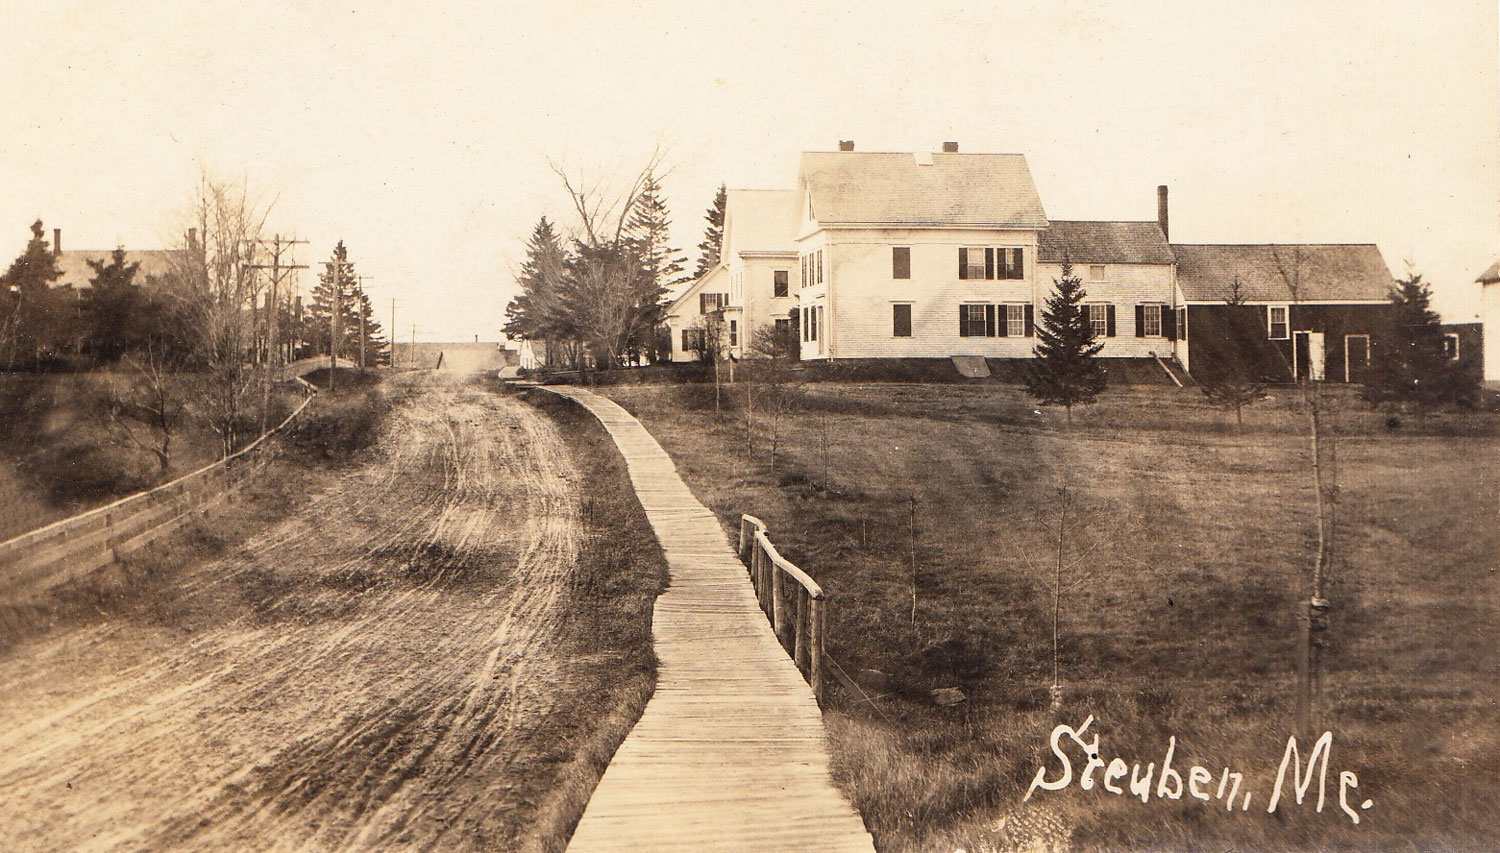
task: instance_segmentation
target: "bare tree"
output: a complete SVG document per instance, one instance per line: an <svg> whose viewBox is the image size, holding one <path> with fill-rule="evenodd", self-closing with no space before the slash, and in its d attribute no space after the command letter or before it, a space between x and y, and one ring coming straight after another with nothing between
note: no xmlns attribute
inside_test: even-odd
<svg viewBox="0 0 1500 853"><path fill-rule="evenodd" d="M1325 597L1327 577L1333 561L1339 493L1337 458L1337 431L1328 429L1324 421L1337 422L1338 401L1326 393L1323 382L1313 378L1317 372L1309 365L1306 378L1299 378L1289 364L1289 373L1297 383L1308 420L1307 425L1309 445L1308 470L1313 485L1316 522L1316 545L1311 568L1310 591L1302 624L1305 632L1305 658L1298 663L1303 681L1298 704L1299 727L1308 735L1321 727L1323 708L1323 656L1328 643L1330 601ZM1271 253L1291 297L1291 307L1295 308L1302 299L1301 276L1303 262L1301 246L1296 246L1289 264L1274 247ZM1294 353L1296 345L1296 331L1291 329L1292 315L1290 307L1287 320Z"/></svg>
<svg viewBox="0 0 1500 853"><path fill-rule="evenodd" d="M237 445L239 425L246 412L247 400L259 376L251 364L254 329L253 306L263 283L255 266L260 236L272 205L254 200L244 179L236 183L213 178L205 172L201 174L191 202L191 226L182 251L174 256L175 293L182 301L193 327L200 383L197 398L208 423L220 437L222 456L228 456Z"/></svg>
<svg viewBox="0 0 1500 853"><path fill-rule="evenodd" d="M1050 686L1051 708L1055 711L1061 707L1063 692L1060 676L1061 605L1064 597L1091 578L1092 572L1078 570L1097 548L1098 540L1087 543L1082 535L1084 524L1082 516L1075 505L1075 497L1065 481L1058 489L1058 499L1052 516L1054 521L1039 519L1038 524L1048 536L1050 568L1043 569L1023 550L1023 555L1036 575L1045 577L1051 606L1051 636L1052 682Z"/></svg>
<svg viewBox="0 0 1500 853"><path fill-rule="evenodd" d="M125 355L123 361L130 373L109 375L100 395L99 411L106 429L156 458L159 470L164 474L170 469L172 442L186 409L188 392L182 377L161 346L149 341L140 352Z"/></svg>

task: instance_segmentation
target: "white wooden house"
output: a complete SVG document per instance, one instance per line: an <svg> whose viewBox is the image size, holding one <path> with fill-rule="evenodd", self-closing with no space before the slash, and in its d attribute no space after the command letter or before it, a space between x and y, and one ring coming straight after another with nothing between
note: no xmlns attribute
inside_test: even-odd
<svg viewBox="0 0 1500 853"><path fill-rule="evenodd" d="M1483 353L1483 381L1487 387L1500 387L1500 261L1497 261L1478 278L1481 289L1481 311L1482 333L1485 342Z"/></svg>

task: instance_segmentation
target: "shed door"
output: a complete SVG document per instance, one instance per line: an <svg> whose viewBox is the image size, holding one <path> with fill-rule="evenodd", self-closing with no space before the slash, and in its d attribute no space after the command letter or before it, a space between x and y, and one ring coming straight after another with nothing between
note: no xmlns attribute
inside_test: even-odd
<svg viewBox="0 0 1500 853"><path fill-rule="evenodd" d="M1294 333L1294 360L1295 374L1298 379L1310 379L1314 381L1322 381L1325 377L1326 356L1324 342L1324 332L1298 331Z"/></svg>

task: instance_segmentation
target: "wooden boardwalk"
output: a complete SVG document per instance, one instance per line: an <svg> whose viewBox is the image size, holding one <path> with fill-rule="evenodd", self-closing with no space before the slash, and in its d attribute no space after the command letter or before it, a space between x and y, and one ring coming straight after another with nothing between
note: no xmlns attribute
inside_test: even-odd
<svg viewBox="0 0 1500 853"><path fill-rule="evenodd" d="M570 842L569 850L680 850L873 851L873 842L857 812L831 783L822 717L809 687L777 640L757 602L744 565L736 558L715 516L698 501L678 476L670 458L639 422L615 403L583 389L555 385L544 389L577 401L602 421L624 456L636 492L667 558L671 587L655 601L653 628L659 667L656 691L599 783Z"/></svg>

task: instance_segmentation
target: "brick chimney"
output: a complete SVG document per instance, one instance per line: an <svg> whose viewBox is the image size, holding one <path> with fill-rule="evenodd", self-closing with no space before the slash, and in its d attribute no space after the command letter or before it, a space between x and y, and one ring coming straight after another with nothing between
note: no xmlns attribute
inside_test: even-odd
<svg viewBox="0 0 1500 853"><path fill-rule="evenodd" d="M851 152L855 150L855 142L852 140L839 140L839 151L844 152Z"/></svg>
<svg viewBox="0 0 1500 853"><path fill-rule="evenodd" d="M959 143L954 141L943 142L942 149L943 153L958 153L959 149Z"/></svg>
<svg viewBox="0 0 1500 853"><path fill-rule="evenodd" d="M59 256L62 252L62 247L61 228L54 228L54 233L53 248L54 256Z"/></svg>
<svg viewBox="0 0 1500 853"><path fill-rule="evenodd" d="M1167 185L1159 185L1157 190L1158 204L1158 222L1165 238L1169 239L1168 190Z"/></svg>

